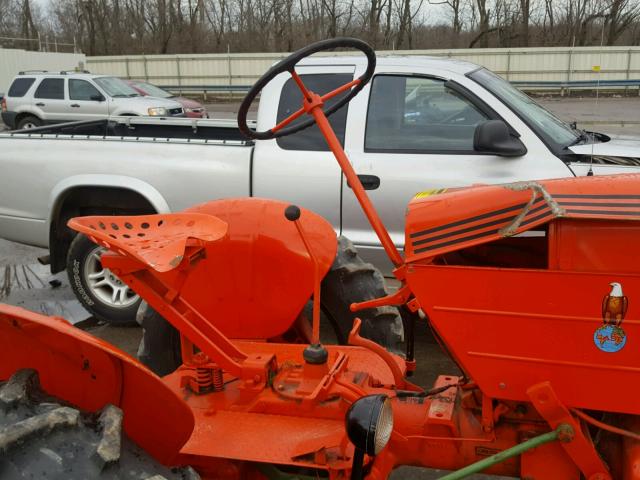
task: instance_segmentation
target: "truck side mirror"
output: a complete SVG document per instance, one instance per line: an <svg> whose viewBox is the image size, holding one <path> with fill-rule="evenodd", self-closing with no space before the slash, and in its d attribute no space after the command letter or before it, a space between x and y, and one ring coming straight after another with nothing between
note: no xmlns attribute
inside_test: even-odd
<svg viewBox="0 0 640 480"><path fill-rule="evenodd" d="M510 134L508 126L501 120L489 120L476 127L474 134L474 150L480 152L508 157L513 157L525 155L527 150L524 144L517 138Z"/></svg>
<svg viewBox="0 0 640 480"><path fill-rule="evenodd" d="M100 102L105 101L105 97L103 95L99 94L95 94L90 97L91 100L94 101Z"/></svg>

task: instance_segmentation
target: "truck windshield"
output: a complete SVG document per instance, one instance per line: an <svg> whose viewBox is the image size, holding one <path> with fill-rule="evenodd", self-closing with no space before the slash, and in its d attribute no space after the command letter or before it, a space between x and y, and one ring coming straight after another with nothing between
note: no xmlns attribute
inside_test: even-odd
<svg viewBox="0 0 640 480"><path fill-rule="evenodd" d="M115 77L101 77L94 80L110 97L130 97L141 96L138 92L119 78Z"/></svg>
<svg viewBox="0 0 640 480"><path fill-rule="evenodd" d="M537 103L527 95L511 85L508 81L488 70L481 68L467 75L506 104L511 109L548 144L553 144L558 150L575 143L581 139L581 132L574 129Z"/></svg>

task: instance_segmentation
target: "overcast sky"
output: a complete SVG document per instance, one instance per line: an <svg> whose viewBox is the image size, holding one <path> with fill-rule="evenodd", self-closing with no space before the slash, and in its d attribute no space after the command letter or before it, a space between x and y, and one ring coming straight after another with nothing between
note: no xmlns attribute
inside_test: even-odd
<svg viewBox="0 0 640 480"><path fill-rule="evenodd" d="M444 4L438 4L441 0L430 0L436 4L430 4L428 0L424 0L421 14L425 16L426 23L430 24L446 22L449 15L448 6ZM34 4L46 9L52 2L52 0L31 0Z"/></svg>

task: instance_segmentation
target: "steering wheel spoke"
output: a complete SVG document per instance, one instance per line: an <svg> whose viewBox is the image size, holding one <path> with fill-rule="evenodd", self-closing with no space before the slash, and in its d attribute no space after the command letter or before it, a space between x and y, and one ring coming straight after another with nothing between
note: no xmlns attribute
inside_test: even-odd
<svg viewBox="0 0 640 480"><path fill-rule="evenodd" d="M310 100L311 98L311 92L307 89L302 80L295 70L296 69L292 69L290 72L292 78L293 78L305 99Z"/></svg>
<svg viewBox="0 0 640 480"><path fill-rule="evenodd" d="M248 138L264 140L290 135L307 128L315 123L312 113L318 107L322 108L325 116L328 117L344 106L363 89L372 77L375 69L376 59L374 51L363 41L352 38L335 38L314 43L295 52L279 62L266 72L254 85L248 92L240 106L238 113L238 125L241 132ZM343 85L332 91L320 96L308 89L295 69L296 65L305 58L321 51L332 50L337 48L353 48L361 51L367 58L367 66L365 72L359 77ZM270 129L265 131L255 131L250 129L247 124L247 114L253 101L266 85L278 75L285 72L289 73L299 88L304 98L302 108L278 123ZM322 105L327 101L345 92L349 92L330 106ZM306 113L311 117L291 125L296 120Z"/></svg>
<svg viewBox="0 0 640 480"><path fill-rule="evenodd" d="M341 86L321 96L322 101L325 102L330 99L346 91L351 89L356 86L357 86L361 83L361 79L357 78L352 81Z"/></svg>
<svg viewBox="0 0 640 480"><path fill-rule="evenodd" d="M277 132L291 123L306 113L305 109L301 108L286 118L270 129L273 134Z"/></svg>

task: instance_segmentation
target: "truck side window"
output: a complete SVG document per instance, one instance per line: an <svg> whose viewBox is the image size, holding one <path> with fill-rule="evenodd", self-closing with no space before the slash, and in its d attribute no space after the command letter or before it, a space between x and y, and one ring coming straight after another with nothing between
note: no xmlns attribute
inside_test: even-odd
<svg viewBox="0 0 640 480"><path fill-rule="evenodd" d="M44 78L36 90L34 97L44 99L57 99L64 100L64 79L60 78Z"/></svg>
<svg viewBox="0 0 640 480"><path fill-rule="evenodd" d="M320 151L330 151L318 127L314 125L292 135L276 139L279 147L285 150ZM307 88L320 95L327 93L354 79L352 74L339 74L312 74L300 75ZM281 121L302 107L302 94L291 77L284 85L281 92L277 115L277 122ZM346 105L329 117L329 121L342 145L344 146L344 142L348 105ZM332 98L325 105L325 109L347 94L345 93ZM294 126L299 122L311 117L306 115L293 122L290 126Z"/></svg>
<svg viewBox="0 0 640 480"><path fill-rule="evenodd" d="M23 97L29 89L34 82L36 78L16 78L12 84L9 90L8 95L10 97Z"/></svg>
<svg viewBox="0 0 640 480"><path fill-rule="evenodd" d="M88 82L84 80L70 79L69 82L69 98L72 100L90 101L93 97L97 96L101 96L100 92L92 85Z"/></svg>
<svg viewBox="0 0 640 480"><path fill-rule="evenodd" d="M473 139L476 126L489 118L468 99L446 86L443 80L433 78L389 75L378 75L374 79L371 89L367 119L365 139L365 151L390 152L443 153L473 153Z"/></svg>

